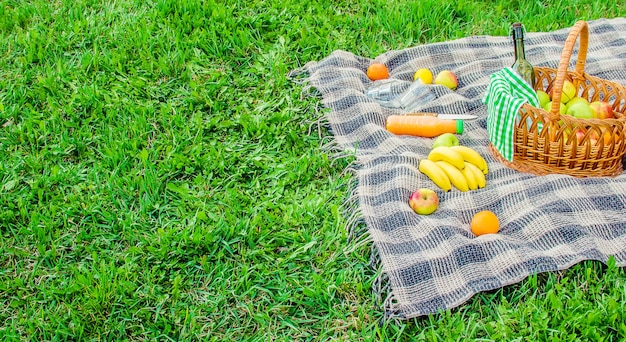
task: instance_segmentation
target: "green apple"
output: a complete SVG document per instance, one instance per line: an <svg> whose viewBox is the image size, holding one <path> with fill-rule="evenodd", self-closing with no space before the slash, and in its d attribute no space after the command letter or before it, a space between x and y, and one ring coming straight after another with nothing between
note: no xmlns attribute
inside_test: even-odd
<svg viewBox="0 0 626 342"><path fill-rule="evenodd" d="M566 109L566 114L573 116L580 119L589 119L594 117L590 105L581 101L570 106Z"/></svg>
<svg viewBox="0 0 626 342"><path fill-rule="evenodd" d="M455 134L449 133L444 133L435 138L433 142L433 144L432 148L435 148L441 146L448 146L446 147L455 146L459 146L459 141Z"/></svg>
<svg viewBox="0 0 626 342"><path fill-rule="evenodd" d="M565 80L563 86L561 94L561 97L560 102L565 103L569 102L572 98L576 97L577 93L576 89L571 81L567 80ZM554 94L553 92L552 94L552 98L554 98ZM553 91L554 92L554 88Z"/></svg>
<svg viewBox="0 0 626 342"><path fill-rule="evenodd" d="M609 103L602 101L595 101L590 104L590 105L593 115L595 118L602 119L612 118L614 117L613 112L613 110Z"/></svg>
<svg viewBox="0 0 626 342"><path fill-rule="evenodd" d="M439 202L438 196L434 190L426 188L421 188L412 193L409 199L409 206L417 213L421 215L428 215L434 212L438 208Z"/></svg>
<svg viewBox="0 0 626 342"><path fill-rule="evenodd" d="M542 108L548 112L550 112L552 107L553 101L549 101L551 102L546 103ZM560 103L560 114L565 114L566 112L566 105L562 103Z"/></svg>
<svg viewBox="0 0 626 342"><path fill-rule="evenodd" d="M450 89L455 90L458 86L458 79L456 75L452 72L449 70L443 70L438 73L434 80L435 85L436 84L443 85L449 88Z"/></svg>
<svg viewBox="0 0 626 342"><path fill-rule="evenodd" d="M577 97L572 98L571 100L566 103L566 108L568 108L573 105L577 103L582 102L588 104L589 104L589 101L586 99L582 97L577 96Z"/></svg>
<svg viewBox="0 0 626 342"><path fill-rule="evenodd" d="M545 104L551 101L550 97L545 91L541 90L537 90L536 92L539 100L539 107L542 108L543 108Z"/></svg>

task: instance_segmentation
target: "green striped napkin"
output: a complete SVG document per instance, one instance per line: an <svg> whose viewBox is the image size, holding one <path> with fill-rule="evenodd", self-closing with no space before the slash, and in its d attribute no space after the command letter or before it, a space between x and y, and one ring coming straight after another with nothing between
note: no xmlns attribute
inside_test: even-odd
<svg viewBox="0 0 626 342"><path fill-rule="evenodd" d="M508 67L491 75L489 84L485 95L482 101L487 105L487 129L489 138L493 145L505 159L512 161L514 150L513 152L514 127L516 119L519 119L518 111L522 104L527 103L535 107L539 107L539 101L536 93L532 87L527 83L512 69Z"/></svg>

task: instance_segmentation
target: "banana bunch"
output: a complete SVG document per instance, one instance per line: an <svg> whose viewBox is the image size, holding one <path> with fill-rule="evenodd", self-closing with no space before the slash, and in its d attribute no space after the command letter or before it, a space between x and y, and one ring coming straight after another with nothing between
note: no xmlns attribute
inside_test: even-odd
<svg viewBox="0 0 626 342"><path fill-rule="evenodd" d="M488 172L488 166L486 160L477 152L471 148L464 146L440 146L435 148L429 153L428 158L420 161L419 166L419 170L427 176L438 186L445 191L450 191L453 186L461 191L467 191L482 188L486 186L486 176Z"/></svg>

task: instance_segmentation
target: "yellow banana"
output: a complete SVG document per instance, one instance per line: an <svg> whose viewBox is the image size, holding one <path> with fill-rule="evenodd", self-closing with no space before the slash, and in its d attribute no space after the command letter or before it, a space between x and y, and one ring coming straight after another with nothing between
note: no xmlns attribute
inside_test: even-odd
<svg viewBox="0 0 626 342"><path fill-rule="evenodd" d="M479 167L471 163L466 163L466 169L468 169L472 172L474 173L475 178L477 182L478 188L484 188L486 185L486 179L485 175L479 168Z"/></svg>
<svg viewBox="0 0 626 342"><path fill-rule="evenodd" d="M461 170L465 168L465 162L461 154L453 150L447 146L440 146L431 150L428 156L428 159L435 162L440 161L445 161L456 167L457 169Z"/></svg>
<svg viewBox="0 0 626 342"><path fill-rule="evenodd" d="M446 174L450 180L451 184L461 191L466 192L464 191L469 191L469 187L465 177L460 169L448 162L443 160L441 161L437 161L435 162Z"/></svg>
<svg viewBox="0 0 626 342"><path fill-rule="evenodd" d="M478 189L478 183L476 177L473 172L468 166L469 163L466 163L466 167L462 170L461 171L467 182L469 190L474 190Z"/></svg>
<svg viewBox="0 0 626 342"><path fill-rule="evenodd" d="M419 170L431 179L438 187L447 192L451 190L452 186L450 180L445 172L437 165L433 161L426 159L422 159L419 164Z"/></svg>
<svg viewBox="0 0 626 342"><path fill-rule="evenodd" d="M450 148L461 155L465 162L468 162L478 166L481 171L485 174L487 174L488 170L487 162L478 152L471 148L466 146L458 145L460 146L451 146Z"/></svg>
<svg viewBox="0 0 626 342"><path fill-rule="evenodd" d="M470 169L474 174L476 178L478 185L479 188L482 188L486 186L486 179L485 175L481 169L480 171L480 168L474 164L470 163L466 163L466 169L468 165Z"/></svg>

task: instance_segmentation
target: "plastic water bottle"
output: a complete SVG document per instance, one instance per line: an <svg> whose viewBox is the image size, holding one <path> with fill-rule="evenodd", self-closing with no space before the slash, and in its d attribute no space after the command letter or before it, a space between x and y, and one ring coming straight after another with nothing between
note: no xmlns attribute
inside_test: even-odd
<svg viewBox="0 0 626 342"><path fill-rule="evenodd" d="M406 112L411 112L424 105L432 101L436 98L427 85L419 80L412 82L403 81L398 79L384 79L386 80L375 81L366 91L367 96L377 101L381 106L389 108L396 108L401 109Z"/></svg>

